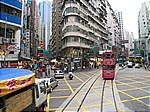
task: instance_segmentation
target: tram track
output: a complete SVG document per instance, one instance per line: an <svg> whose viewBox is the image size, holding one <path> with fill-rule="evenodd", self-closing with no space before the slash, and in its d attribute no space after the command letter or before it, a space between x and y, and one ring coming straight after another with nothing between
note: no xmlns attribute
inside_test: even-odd
<svg viewBox="0 0 150 112"><path fill-rule="evenodd" d="M85 87L87 83L90 82L92 80L94 81L90 85L85 94L83 97L77 109L77 112L79 112L89 92L95 83L98 80L98 78L100 78L101 74L100 75L97 75L97 74L94 75L86 81L86 82L80 87L79 90L71 97L71 99L69 99L69 101L65 104L65 106L63 107L62 112L64 112L67 108L69 106L69 104L71 104L72 101L73 101L73 99L75 99L75 98L79 94L79 92L81 92L82 89L83 89L83 87ZM96 77L96 78L95 77ZM95 78L95 79L94 79Z"/></svg>
<svg viewBox="0 0 150 112"><path fill-rule="evenodd" d="M78 112L81 111L82 108L85 112L85 110L83 103L85 102L85 101L90 91L99 78L100 78L101 74L97 75L99 74L96 74L94 75L85 82L80 87L75 93L75 94L72 95L61 108L62 108L61 111L62 112L69 111L69 109L73 109L74 107L75 111ZM119 106L117 109L117 104L116 102L114 89L113 84L113 80L104 80L104 84L103 82L101 88L102 88L100 96L102 98L99 100L100 108L100 112L101 112L105 111L103 109L103 97L105 97L104 93L105 89L105 85L106 81L111 81L111 83L110 87L113 100L112 105L114 105L116 112L119 112L118 109L120 110ZM78 100L78 104L75 105L77 106L72 106L72 103L75 103L72 101L76 99L77 102L78 94L80 98L81 97L80 95L81 90L83 92L83 88L87 86L88 85L88 88L85 90L84 91L85 92L82 97L83 98L81 98ZM88 84L90 81L93 83ZM73 111L74 111L74 110L71 110Z"/></svg>
<svg viewBox="0 0 150 112"><path fill-rule="evenodd" d="M113 80L111 80L111 85L113 98L116 111L117 112L118 112L117 104L115 98L114 89L113 84ZM107 80L104 80L102 92L101 105L100 107L102 108L100 108L101 112L103 112L103 100L105 88L105 85Z"/></svg>

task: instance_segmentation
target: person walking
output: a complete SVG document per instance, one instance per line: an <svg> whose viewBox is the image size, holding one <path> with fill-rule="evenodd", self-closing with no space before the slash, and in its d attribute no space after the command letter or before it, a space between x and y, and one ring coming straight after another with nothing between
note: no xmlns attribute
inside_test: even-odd
<svg viewBox="0 0 150 112"><path fill-rule="evenodd" d="M145 71L147 68L147 63L145 63L144 65Z"/></svg>
<svg viewBox="0 0 150 112"><path fill-rule="evenodd" d="M122 70L124 66L124 65L122 62Z"/></svg>

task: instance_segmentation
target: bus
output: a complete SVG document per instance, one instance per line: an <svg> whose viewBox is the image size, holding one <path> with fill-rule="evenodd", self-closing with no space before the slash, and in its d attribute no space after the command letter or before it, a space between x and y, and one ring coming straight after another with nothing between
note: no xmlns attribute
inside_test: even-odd
<svg viewBox="0 0 150 112"><path fill-rule="evenodd" d="M142 58L141 56L135 56L135 63L139 63L140 66L142 66L142 61L143 63Z"/></svg>
<svg viewBox="0 0 150 112"><path fill-rule="evenodd" d="M129 56L128 59L128 61L133 63L134 66L135 64L135 56Z"/></svg>
<svg viewBox="0 0 150 112"><path fill-rule="evenodd" d="M103 79L108 80L106 79L110 79L113 80L115 75L116 61L116 56L112 50L107 50L103 53L102 58L103 59L102 66L102 75Z"/></svg>

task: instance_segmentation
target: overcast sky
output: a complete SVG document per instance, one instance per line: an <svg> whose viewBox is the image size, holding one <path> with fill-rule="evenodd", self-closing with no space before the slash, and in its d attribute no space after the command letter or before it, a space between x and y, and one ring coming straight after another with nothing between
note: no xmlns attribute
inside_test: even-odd
<svg viewBox="0 0 150 112"><path fill-rule="evenodd" d="M126 30L134 33L134 38L138 38L138 12L139 12L141 7L141 3L147 2L149 0L108 0L114 10L117 9L117 10L122 12L123 14L123 19L124 29L126 29Z"/></svg>
<svg viewBox="0 0 150 112"><path fill-rule="evenodd" d="M139 12L141 7L141 3L146 2L148 2L148 0L108 0L114 10L117 9L117 11L121 11L123 14L123 19L124 29L126 29L126 30L134 33L134 38L138 38L138 12ZM37 0L38 3L42 1L45 1L43 0ZM52 2L54 0L48 0Z"/></svg>

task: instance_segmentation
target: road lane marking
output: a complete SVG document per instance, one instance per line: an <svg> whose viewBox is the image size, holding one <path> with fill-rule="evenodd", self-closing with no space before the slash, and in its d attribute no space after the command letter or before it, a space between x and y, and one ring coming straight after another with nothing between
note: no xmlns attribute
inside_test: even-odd
<svg viewBox="0 0 150 112"><path fill-rule="evenodd" d="M68 112L70 111L71 112L70 108L71 109L78 109L78 106L71 106L66 108L68 109L64 112ZM60 111L64 109L62 108L52 108L48 110L52 111ZM85 112L87 111L82 111ZM68 110L69 111L67 111L67 110Z"/></svg>
<svg viewBox="0 0 150 112"><path fill-rule="evenodd" d="M104 96L103 96L110 104L114 105L114 102L113 102L108 98ZM117 107L121 112L125 112L125 110L124 110L120 107L117 106ZM94 89L93 89L97 94L102 95L100 92ZM104 102L104 104L105 104L105 103Z"/></svg>
<svg viewBox="0 0 150 112"><path fill-rule="evenodd" d="M72 93L74 93L73 89L67 81L65 77L64 80Z"/></svg>
<svg viewBox="0 0 150 112"><path fill-rule="evenodd" d="M135 81L137 82L133 81L135 82L129 82L128 84L140 83L145 84L147 84L145 83L150 81L141 81L143 82ZM117 86L124 85L123 83L119 84L116 84ZM121 80L120 82L122 82ZM116 81L117 81L117 80L116 79Z"/></svg>
<svg viewBox="0 0 150 112"><path fill-rule="evenodd" d="M136 90L138 88L132 88L128 89L121 90L123 91L126 92L124 91ZM146 87L141 87L142 89L145 88L150 88L150 86L144 86Z"/></svg>
<svg viewBox="0 0 150 112"><path fill-rule="evenodd" d="M135 100L144 104L147 106L149 105L139 99L131 95L124 92L120 90L117 91L120 92L132 98L132 100Z"/></svg>
<svg viewBox="0 0 150 112"><path fill-rule="evenodd" d="M84 81L74 74L72 75L74 76L79 80L82 82L84 82Z"/></svg>
<svg viewBox="0 0 150 112"><path fill-rule="evenodd" d="M130 80L134 82L128 83L128 84L141 83L141 84L146 84L144 82L149 82L147 80L144 80L144 81L137 81L137 80L135 80L135 78L134 79L130 79L130 78L124 78L128 80ZM142 79L144 79L143 77ZM136 78L136 79L138 79ZM140 78L141 79L141 78Z"/></svg>
<svg viewBox="0 0 150 112"><path fill-rule="evenodd" d="M50 106L50 92L47 96L47 103L46 112L49 112Z"/></svg>
<svg viewBox="0 0 150 112"><path fill-rule="evenodd" d="M73 95L74 93L74 92L71 86L66 79L65 77L64 80L72 93ZM83 107L85 106L81 106L81 110L82 108L83 112L86 112L85 108ZM79 105L81 102L79 99L78 101Z"/></svg>
<svg viewBox="0 0 150 112"><path fill-rule="evenodd" d="M55 89L52 91L70 91L70 89L59 89L55 90ZM78 88L73 88L73 90L77 89Z"/></svg>
<svg viewBox="0 0 150 112"><path fill-rule="evenodd" d="M144 99L144 97L143 98L139 97L141 98L136 98L128 100L123 100L121 101L122 103L132 101L137 101L142 103L146 105L147 106L148 106L150 105L140 100ZM146 96L145 98L149 98L149 96Z"/></svg>
<svg viewBox="0 0 150 112"><path fill-rule="evenodd" d="M117 82L119 82L125 85L138 89L148 93L150 93L150 92L139 87L133 86L129 84L122 82L117 80Z"/></svg>
<svg viewBox="0 0 150 112"><path fill-rule="evenodd" d="M51 108L48 110L53 111L60 111L64 108Z"/></svg>
<svg viewBox="0 0 150 112"><path fill-rule="evenodd" d="M82 74L85 76L90 78L91 76L88 75L84 73L80 72Z"/></svg>
<svg viewBox="0 0 150 112"><path fill-rule="evenodd" d="M51 97L49 98L54 99L65 98L69 98L71 96L57 96L55 97Z"/></svg>

